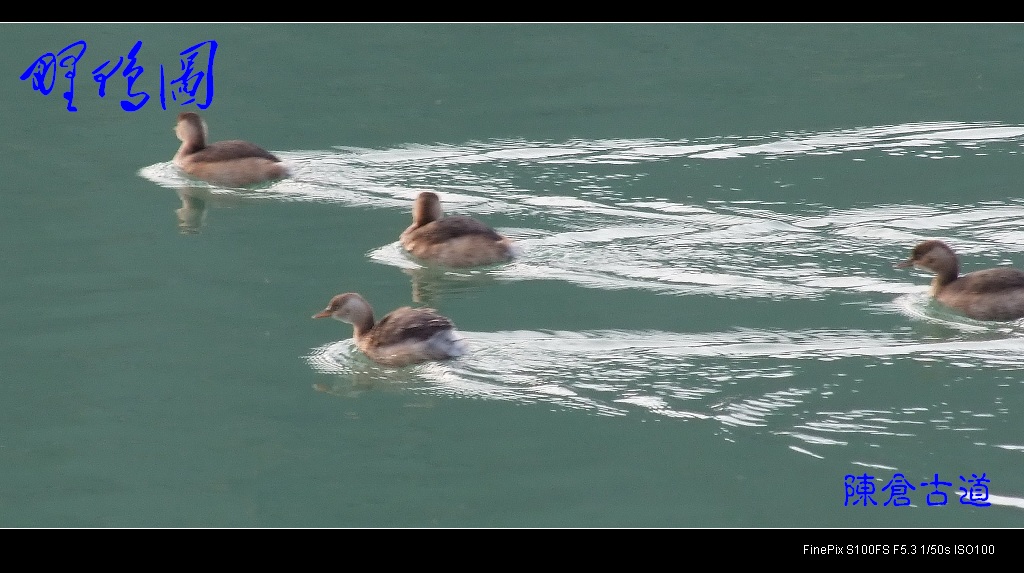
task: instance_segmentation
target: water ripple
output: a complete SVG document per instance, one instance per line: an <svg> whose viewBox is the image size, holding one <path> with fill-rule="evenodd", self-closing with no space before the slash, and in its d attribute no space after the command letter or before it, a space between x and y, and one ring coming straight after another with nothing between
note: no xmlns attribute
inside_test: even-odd
<svg viewBox="0 0 1024 573"><path fill-rule="evenodd" d="M399 370L375 366L355 350L351 340L338 341L313 350L305 359L316 371L330 375L335 390L356 385L388 383L392 380L407 380L409 390L467 398L509 401L525 404L544 403L556 408L583 410L602 415L624 416L632 413L693 420L715 420L724 427L780 427L770 421L791 411L779 433L792 433L805 442L842 444L842 439L825 437L830 434L914 435L916 425L963 431L977 427L971 420L993 412L964 411L955 413L914 405L882 409L816 410L835 398L836 387L832 381L797 386L791 381L810 361L816 369L835 361L852 361L868 366L880 360L906 359L925 367L946 368L961 360L988 363L988 367L1015 371L1024 366L1024 337L987 335L922 341L908 335L854 330L811 330L795 332L740 329L725 332L684 334L659 331L531 331L463 332L473 351L455 361L414 366ZM829 367L831 380L852 368L848 363Z"/></svg>
<svg viewBox="0 0 1024 573"><path fill-rule="evenodd" d="M1018 230L1024 203L1015 199L999 205L885 205L844 209L747 201L689 204L654 198L641 201L617 196L613 189L643 177L645 166L663 162L740 160L756 156L769 159L875 149L888 154L903 146L944 148L955 144L1017 153L1024 135L1024 127L985 123L934 122L871 127L818 133L786 133L701 140L628 139L572 140L560 143L508 139L454 144L413 144L391 149L343 147L327 150L279 152L296 176L255 190L223 189L186 179L168 162L140 169L140 176L176 190L196 184L218 195L243 194L250 199L336 203L367 208L409 211L412 199L425 188L437 191L449 212L545 221L547 229L506 226L499 229L519 240L523 256L516 264L494 273L501 280L557 279L596 289L637 289L683 295L701 294L737 298L819 298L834 292L905 294L924 291L926 281L890 268L919 240L930 237L947 238L962 255L1003 256L1024 251L1024 231ZM375 262L409 268L416 264L394 256L391 242L368 254ZM581 171L570 166L637 165L635 169ZM550 185L570 184L573 194L553 193ZM524 171L532 175L527 179L512 174Z"/></svg>
<svg viewBox="0 0 1024 573"><path fill-rule="evenodd" d="M464 144L408 145L393 149L336 148L331 150L278 152L293 167L294 177L256 190L232 190L204 186L215 196L237 195L256 200L311 201L408 212L412 199L425 188L439 193L449 212L545 222L546 228L506 226L498 228L520 242L522 257L514 264L491 273L499 280L561 280L591 289L638 289L683 295L700 294L729 297L816 299L833 292L896 294L923 292L927 282L911 273L894 271L891 266L923 238L948 239L963 256L1002 256L995 264L1008 264L1005 254L1024 252L1024 232L1017 229L1024 210L1024 201L1011 199L999 204L880 205L846 208L739 200L692 204L655 197L643 199L620 197L614 190L642 178L655 163L740 160L754 156L770 159L871 150L888 155L905 148L931 148L943 155L950 146L970 145L976 151L1017 153L1024 138L1024 127L991 123L933 122L870 127L817 133L787 133L674 141L659 139L572 140L561 143L514 140L475 141ZM162 186L177 190L193 184L167 162L143 168L140 175ZM373 261L406 269L418 267L413 261L395 255L392 240L367 254ZM603 164L618 166L612 170L592 168ZM573 194L556 192L567 185Z"/></svg>

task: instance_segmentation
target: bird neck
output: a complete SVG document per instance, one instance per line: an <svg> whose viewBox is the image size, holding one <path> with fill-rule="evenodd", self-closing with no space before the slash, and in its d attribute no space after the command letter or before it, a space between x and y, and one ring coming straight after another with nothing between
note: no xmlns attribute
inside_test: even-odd
<svg viewBox="0 0 1024 573"><path fill-rule="evenodd" d="M954 265L945 271L936 273L931 284L933 294L937 294L938 291L958 278L958 265Z"/></svg>
<svg viewBox="0 0 1024 573"><path fill-rule="evenodd" d="M175 159L188 156L201 150L206 146L200 141L183 141L175 155Z"/></svg>
<svg viewBox="0 0 1024 573"><path fill-rule="evenodd" d="M374 316L371 310L357 319L353 320L354 336L357 339L361 338L371 331L375 324Z"/></svg>

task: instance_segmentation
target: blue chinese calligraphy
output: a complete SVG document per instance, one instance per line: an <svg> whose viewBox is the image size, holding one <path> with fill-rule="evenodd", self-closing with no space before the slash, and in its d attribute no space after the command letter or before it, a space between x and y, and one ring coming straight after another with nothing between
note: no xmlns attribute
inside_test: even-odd
<svg viewBox="0 0 1024 573"><path fill-rule="evenodd" d="M125 111L132 112L136 111L142 107L148 101L150 97L148 93L144 92L133 93L132 90L135 82L145 69L141 66L136 66L136 57L143 41L139 40L128 53L128 64L123 71L123 75L127 81L127 94L129 98L142 96L142 100L137 103L127 100L121 100L121 106Z"/></svg>
<svg viewBox="0 0 1024 573"><path fill-rule="evenodd" d="M967 488L960 486L962 493L960 499L960 503L966 505L972 505L980 507L990 506L992 504L988 501L989 495L988 488L985 484L991 482L986 477L986 473L982 473L981 478L972 473L972 479L965 479L962 475L958 477L963 483L974 484Z"/></svg>
<svg viewBox="0 0 1024 573"><path fill-rule="evenodd" d="M119 61L109 73L104 74L103 71L112 61L108 60L98 67L94 69L92 73L95 81L99 84L98 93L101 98L106 96L106 81L119 70L123 62L123 58L119 57Z"/></svg>
<svg viewBox="0 0 1024 573"><path fill-rule="evenodd" d="M161 63L159 73L161 107L166 110L166 97L169 87L172 101L180 101L180 106L195 104L201 109L207 109L212 103L214 92L214 60L218 45L215 40L207 40L190 46L178 54L181 75L166 83L164 67ZM136 88L137 81L140 86L147 83L142 77L146 69L139 62L139 54L144 43L140 40L135 42L125 56L119 56L116 64L109 59L92 70L93 79L98 85L98 96L102 99L106 96L108 81L120 72L126 83L126 98L121 100L120 105L124 111L133 112L143 108L150 99L150 94L146 90ZM79 110L73 103L76 66L86 52L87 46L83 39L69 45L56 54L48 52L36 59L20 77L22 81L32 78L32 88L47 96L55 85L57 68L67 69L63 76L69 80L68 91L64 92L68 111L75 112Z"/></svg>
<svg viewBox="0 0 1024 573"><path fill-rule="evenodd" d="M79 110L73 105L74 91L74 81L77 63L85 53L87 46L85 40L80 40L68 45L55 55L49 51L40 57L19 77L23 81L32 76L32 86L35 91L39 91L44 95L48 95L52 90L55 84L57 68L68 68L64 75L69 81L69 89L63 95L67 102L67 110L72 113Z"/></svg>
<svg viewBox="0 0 1024 573"><path fill-rule="evenodd" d="M908 494L908 490L916 490L915 486L909 483L902 473L896 473L893 477L882 489L882 491L889 490L890 498L883 505L887 507L891 501L894 506L906 506L911 504Z"/></svg>
<svg viewBox="0 0 1024 573"><path fill-rule="evenodd" d="M873 505L877 505L877 501L870 497L875 493L874 476L869 476L866 473L860 476L856 476L849 474L845 475L846 493L846 499L843 506L863 504L866 508L869 502ZM855 498L851 505L850 498Z"/></svg>
<svg viewBox="0 0 1024 573"><path fill-rule="evenodd" d="M876 492L874 481L876 477L865 473L859 476L848 474L844 476L845 494L844 506L860 506L879 505L872 497ZM987 473L982 473L980 477L972 473L970 479L959 476L960 481L965 485L960 486L960 504L981 507L990 506ZM894 473L892 477L881 489L879 493L888 492L889 498L882 505L896 507L911 506L911 492L918 490L903 473ZM951 482L941 480L938 473L934 473L931 481L920 482L920 487L932 486L932 490L926 490L925 502L929 506L944 506L948 504L948 494L941 488L954 486Z"/></svg>
<svg viewBox="0 0 1024 573"><path fill-rule="evenodd" d="M946 505L948 500L947 494L943 491L939 490L939 486L952 486L952 482L946 482L940 481L937 472L934 476L933 481L929 482L922 482L920 486L932 485L935 487L934 491L929 492L926 499L928 506L939 505Z"/></svg>
<svg viewBox="0 0 1024 573"><path fill-rule="evenodd" d="M188 99L179 105L185 106L196 101L196 94L200 87L204 87L205 95L203 103L196 103L200 109L207 109L212 102L214 93L213 74L213 65L218 43L210 39L185 49L179 55L184 56L180 61L182 75L170 82L172 86L177 85L176 89L171 91L171 98L177 102L177 93L187 95ZM195 59L204 54L206 66L204 70L195 70ZM162 108L166 110L166 99L162 88L161 95ZM161 86L164 85L164 73L163 66L161 66Z"/></svg>
<svg viewBox="0 0 1024 573"><path fill-rule="evenodd" d="M146 92L132 93L134 83L143 72L145 68L136 65L138 53L142 46L142 41L138 41L128 53L128 64L121 73L127 79L127 96L132 97L142 96L142 100L137 103L127 100L121 100L121 107L126 111L133 112L141 108L148 100L150 96ZM107 73L102 72L111 62L110 60L93 70L93 77L99 84L99 97L105 97L106 81L119 70L124 62L124 57L119 57L118 63Z"/></svg>

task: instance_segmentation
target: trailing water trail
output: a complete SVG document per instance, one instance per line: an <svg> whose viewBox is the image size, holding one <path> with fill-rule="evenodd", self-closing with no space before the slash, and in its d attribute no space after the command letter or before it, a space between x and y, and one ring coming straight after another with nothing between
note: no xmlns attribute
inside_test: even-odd
<svg viewBox="0 0 1024 573"><path fill-rule="evenodd" d="M377 149L339 147L331 150L279 152L293 166L296 177L254 190L222 189L198 184L205 196L240 201L300 201L409 212L413 198L424 189L440 194L446 212L481 217L517 241L521 254L514 262L483 269L448 271L426 267L406 255L397 242L398 228L365 255L375 263L397 267L412 276L416 303L435 289L479 288L487 282L560 281L585 289L626 290L733 301L837 300L912 326L894 330L845 327L795 330L736 327L708 332L670 332L659 330L504 330L465 332L472 353L455 361L390 370L370 362L346 339L311 349L304 358L320 378L315 389L354 398L366 388L399 387L404 392L545 406L553 410L712 425L725 440L742 433L776 435L794 451L819 459L844 451L849 463L871 468L897 468L885 445L894 440L948 440L955 435L976 435L972 448L1018 456L1024 445L987 442L986 431L1018 410L1019 371L1024 365L1024 340L1020 323L985 323L966 319L937 306L927 294L927 275L892 269L920 239L941 238L954 244L965 266L1011 264L1024 249L1024 200L937 201L930 203L868 202L828 205L806 200L780 200L792 183L772 172L794 161L820 163L822 173L843 169L852 161L962 161L974 157L1021 154L1024 127L991 123L934 122L858 128L818 133L783 133L693 140L623 139L547 142L501 140ZM168 162L143 168L141 176L175 190L191 186ZM906 373L898 401L878 381L878 367ZM1019 504L1011 495L1002 504Z"/></svg>
<svg viewBox="0 0 1024 573"><path fill-rule="evenodd" d="M645 415L715 421L724 426L768 426L784 433L818 431L833 434L845 431L909 435L904 423L909 419L920 420L931 407L903 413L890 421L874 420L868 425L854 423L850 412L807 411L822 406L822 395L848 391L870 373L870 368L908 360L924 368L984 368L1012 374L1024 366L1024 336L1007 336L997 331L924 341L907 334L859 331L804 331L796 332L738 329L726 332L682 334L656 331L530 331L464 332L472 349L471 354L455 361L407 367L397 378L407 385L411 375L418 391L469 398L503 400L524 404L544 403L559 409L585 410L602 415ZM347 339L317 348L305 358L316 371L332 375L333 382L322 389L341 392L362 385L386 384L397 375L394 370L369 363ZM801 378L807 369L828 376L809 385ZM974 413L963 411L954 416L954 425L968 423ZM865 372L861 377L846 374L853 369ZM903 409L884 408L891 415ZM905 408L922 408L919 403Z"/></svg>
<svg viewBox="0 0 1024 573"><path fill-rule="evenodd" d="M1011 198L1002 203L909 205L899 204L846 207L751 200L684 202L663 197L628 197L622 189L645 178L653 165L677 163L679 178L684 179L692 162L784 161L855 153L951 160L970 154L1020 154L1024 127L982 123L938 122L871 127L820 133L791 133L744 137L728 136L706 141L627 140L570 141L558 143L501 140L451 145L410 145L388 150L344 148L328 151L280 153L295 169L295 177L255 191L209 188L210 195L239 196L254 200L311 201L409 211L412 199L425 188L439 193L447 211L516 223L496 227L519 242L523 253L516 263L491 272L500 280L558 279L589 288L638 289L683 295L702 294L730 297L819 298L837 290L866 293L907 294L921 291L923 281L909 273L895 273L889 267L919 240L929 237L947 238L963 255L1024 251L1024 232L1017 228L1024 212L1024 201ZM189 183L168 163L146 167L139 174L161 185L177 189ZM420 266L403 255L392 241L367 254L372 261L407 268Z"/></svg>

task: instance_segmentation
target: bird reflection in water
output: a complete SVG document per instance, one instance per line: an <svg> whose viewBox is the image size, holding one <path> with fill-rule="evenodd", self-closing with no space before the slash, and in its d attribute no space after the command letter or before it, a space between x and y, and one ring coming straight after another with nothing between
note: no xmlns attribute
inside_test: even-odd
<svg viewBox="0 0 1024 573"><path fill-rule="evenodd" d="M485 269L461 270L454 270L442 267L428 266L422 267L400 269L405 273L410 276L412 289L411 298L415 303L436 308L441 303L442 295L458 295L496 282L495 277Z"/></svg>
<svg viewBox="0 0 1024 573"><path fill-rule="evenodd" d="M177 193L181 201L181 207L175 210L177 217L179 230L183 234L198 234L205 223L207 211L207 200L210 192L204 189L187 187L178 189Z"/></svg>
<svg viewBox="0 0 1024 573"><path fill-rule="evenodd" d="M183 234L198 234L206 224L208 211L212 207L235 207L245 200L240 195L225 193L214 193L209 188L203 187L184 186L175 190L181 201L181 206L175 210L179 230Z"/></svg>

